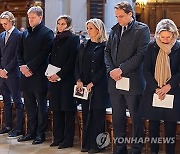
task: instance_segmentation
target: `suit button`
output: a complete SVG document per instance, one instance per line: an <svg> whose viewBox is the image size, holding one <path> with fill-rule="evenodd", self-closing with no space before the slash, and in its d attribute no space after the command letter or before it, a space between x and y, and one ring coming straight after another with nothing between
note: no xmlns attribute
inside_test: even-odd
<svg viewBox="0 0 180 154"><path fill-rule="evenodd" d="M90 71L93 72L93 70Z"/></svg>
<svg viewBox="0 0 180 154"><path fill-rule="evenodd" d="M94 63L94 60L92 60L92 63Z"/></svg>

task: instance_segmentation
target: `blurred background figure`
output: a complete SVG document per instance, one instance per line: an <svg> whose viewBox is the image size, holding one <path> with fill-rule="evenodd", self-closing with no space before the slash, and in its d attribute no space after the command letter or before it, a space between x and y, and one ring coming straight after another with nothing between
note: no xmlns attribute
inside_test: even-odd
<svg viewBox="0 0 180 154"><path fill-rule="evenodd" d="M87 41L86 40L86 36L85 36L83 31L81 29L79 32L80 43Z"/></svg>
<svg viewBox="0 0 180 154"><path fill-rule="evenodd" d="M22 32L26 29L23 27L21 27L20 30Z"/></svg>

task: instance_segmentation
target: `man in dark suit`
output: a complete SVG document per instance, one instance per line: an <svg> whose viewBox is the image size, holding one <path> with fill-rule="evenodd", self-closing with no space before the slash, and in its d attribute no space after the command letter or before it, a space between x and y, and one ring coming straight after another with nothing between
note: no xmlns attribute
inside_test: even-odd
<svg viewBox="0 0 180 154"><path fill-rule="evenodd" d="M21 32L20 34L19 30L14 27L15 22L15 18L13 14L7 10L0 15L0 22L5 30L5 31L0 34L0 87L2 92L4 105L4 120L5 126L1 131L0 129L0 134L4 134L9 132L8 138L14 138L22 134L24 113L23 112L23 104L21 99L20 84L20 71L18 65L16 54L16 51L18 47L18 42L20 38ZM16 125L14 129L12 129L12 110L11 95L12 97L15 105L16 113L16 119L17 117Z"/></svg>
<svg viewBox="0 0 180 154"><path fill-rule="evenodd" d="M143 23L135 21L132 6L127 2L119 2L115 7L115 15L117 19L118 23L112 28L110 33L109 38L105 52L105 60L107 71L110 76L109 81L109 89L113 112L113 127L115 140L115 145L114 154L127 154L127 148L125 142L117 142L124 140L126 136L126 110L128 107L133 125L133 139L140 139L143 135L143 121L137 115L137 113L141 97L144 87L144 81L142 73L142 63L144 55L147 45L150 40L150 35L149 28ZM119 80L124 82L122 77L129 78L129 90L125 88L116 89L116 82ZM133 142L130 153L141 153L142 145L144 144L140 144Z"/></svg>
<svg viewBox="0 0 180 154"><path fill-rule="evenodd" d="M21 41L19 49L17 53L18 57L18 61L22 75L21 84L22 89L25 102L25 109L27 113L28 119L28 132L22 137L18 139L18 143L19 142L25 141L33 139L35 140L31 144L39 144L45 141L45 133L47 126L48 119L47 98L46 100L48 85L48 81L45 75L45 71L47 67L48 61L48 56L50 52L52 47L52 43L54 35L52 30L48 29L42 22L43 14L43 10L39 7L34 6L29 9L27 13L30 26L23 32Z"/></svg>

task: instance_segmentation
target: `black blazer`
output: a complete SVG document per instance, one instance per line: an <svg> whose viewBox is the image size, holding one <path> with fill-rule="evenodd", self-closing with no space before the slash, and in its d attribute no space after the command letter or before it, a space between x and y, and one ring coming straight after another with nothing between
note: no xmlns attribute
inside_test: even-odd
<svg viewBox="0 0 180 154"><path fill-rule="evenodd" d="M8 77L7 81L8 80L13 81L13 78L18 77L20 77L20 73L17 61L16 51L17 53L18 43L20 39L21 35L21 34L19 30L15 28L12 32L5 46L5 32L2 32L0 35L0 69L4 69L7 70L8 74L7 73ZM2 81L5 79L0 78L0 84L2 84Z"/></svg>
<svg viewBox="0 0 180 154"><path fill-rule="evenodd" d="M109 96L108 93L108 84L107 80L106 67L104 61L104 51L106 44L105 42L101 43L98 43L93 52L92 60L90 64L89 64L91 67L91 81L94 85L92 90L93 92L93 94L91 100L91 108L94 109L105 109L105 108L110 106ZM82 43L81 44L76 61L76 81L79 79L81 79L83 83L82 77L83 71L82 73L83 68L85 68L87 67L82 64L84 54L86 51L87 45L89 41Z"/></svg>
<svg viewBox="0 0 180 154"><path fill-rule="evenodd" d="M52 43L54 36L53 31L45 27L42 23L35 27L33 31L31 27L24 31L22 35L22 39L21 40L19 49L17 53L18 57L18 62L20 66L23 65L27 65L32 72L34 74L30 77L26 77L22 74L22 82L21 84L22 90L31 91L39 91L43 92L44 90L46 93L48 86L48 81L45 75L45 71L47 67L48 61L48 56L52 48Z"/></svg>
<svg viewBox="0 0 180 154"><path fill-rule="evenodd" d="M112 29L110 33L108 41L106 50L105 51L105 61L108 73L112 70L116 68L121 68L123 73L122 76L124 77L128 77L130 80L130 91L118 90L115 85L117 83L111 78L109 78L109 92L112 93L132 95L139 95L143 92L145 84L142 71L142 64L144 56L145 51L150 40L150 32L148 27L146 24L133 20L131 24L129 25L127 29L123 34L120 40L120 38L119 38L122 27L118 24L115 25Z"/></svg>
<svg viewBox="0 0 180 154"><path fill-rule="evenodd" d="M57 46L53 45L53 48L49 58L49 63L62 69L57 74L61 79L61 81L54 83L50 82L50 106L53 111L75 111L76 109L76 105L74 101L73 95L73 91L75 83L75 78L74 69L75 61L77 54L79 46L80 41L79 40L79 36L72 34L72 35L65 39L64 39L57 43L58 44Z"/></svg>

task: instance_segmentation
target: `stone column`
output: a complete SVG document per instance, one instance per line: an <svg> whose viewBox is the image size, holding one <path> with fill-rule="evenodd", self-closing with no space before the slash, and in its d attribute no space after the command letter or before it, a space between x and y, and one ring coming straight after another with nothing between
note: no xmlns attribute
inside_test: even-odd
<svg viewBox="0 0 180 154"><path fill-rule="evenodd" d="M87 4L86 0L70 0L70 16L72 17L73 21L73 27L75 32L77 32L81 30L85 31L85 23L87 19Z"/></svg>
<svg viewBox="0 0 180 154"><path fill-rule="evenodd" d="M63 13L64 11L64 0L45 0L45 24L46 26L54 31L55 30L56 20L58 17L59 16L65 13Z"/></svg>

